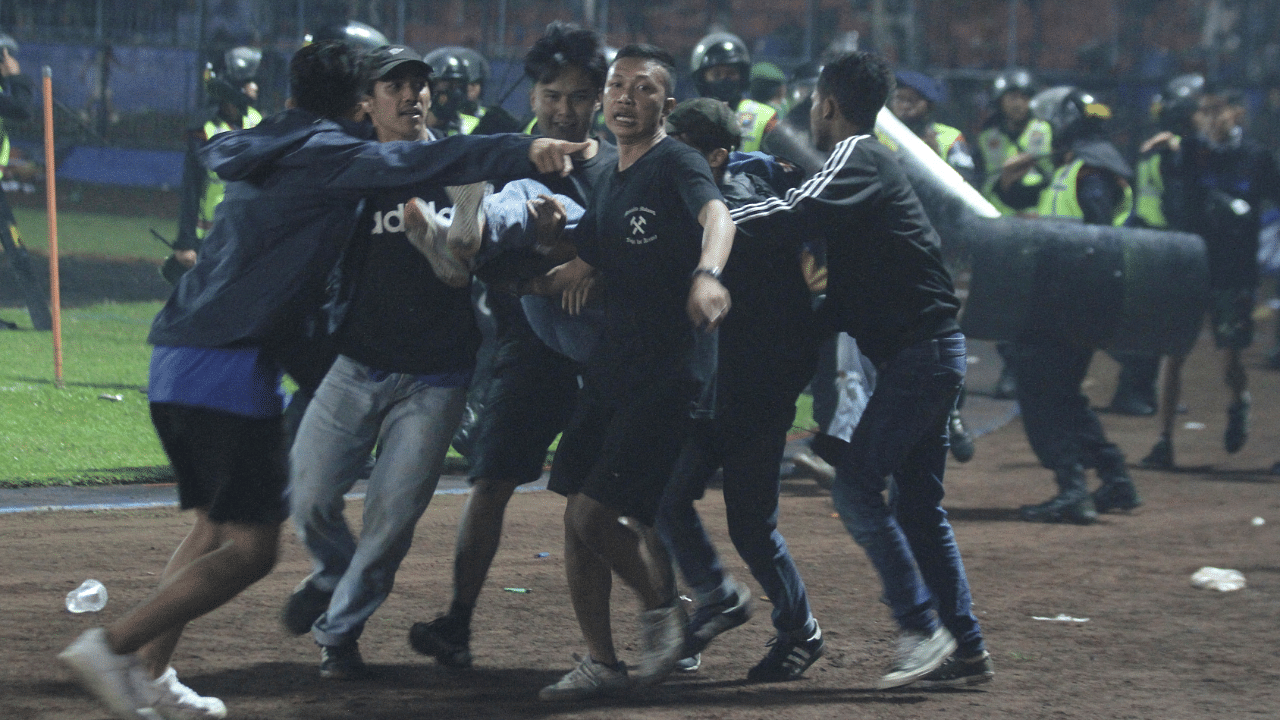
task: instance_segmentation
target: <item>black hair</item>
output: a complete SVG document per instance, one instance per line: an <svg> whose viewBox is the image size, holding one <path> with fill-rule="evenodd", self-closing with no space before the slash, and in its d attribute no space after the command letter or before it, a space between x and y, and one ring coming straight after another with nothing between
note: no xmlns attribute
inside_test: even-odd
<svg viewBox="0 0 1280 720"><path fill-rule="evenodd" d="M739 149L741 142L740 136L734 135L726 130L709 127L705 128L701 127L693 131L684 131L681 135L687 144L703 153L708 153L718 149L723 149L731 153Z"/></svg>
<svg viewBox="0 0 1280 720"><path fill-rule="evenodd" d="M887 62L877 54L864 51L855 51L841 54L823 67L817 85L821 94L833 98L845 119L864 130L874 128L878 112L883 108L894 88L894 76Z"/></svg>
<svg viewBox="0 0 1280 720"><path fill-rule="evenodd" d="M297 107L330 119L346 117L361 100L368 72L364 52L342 41L323 41L305 46L294 55L290 62L290 78L291 94Z"/></svg>
<svg viewBox="0 0 1280 720"><path fill-rule="evenodd" d="M628 58L635 58L653 61L662 67L666 76L664 83L667 97L673 97L675 89L674 84L675 61L673 56L666 50L650 44L640 43L627 45L619 49L613 62Z"/></svg>
<svg viewBox="0 0 1280 720"><path fill-rule="evenodd" d="M595 32L572 23L554 21L548 25L543 36L537 40L527 53L524 60L524 74L534 83L553 83L568 66L581 67L595 87L602 90L609 67L601 49L600 37Z"/></svg>

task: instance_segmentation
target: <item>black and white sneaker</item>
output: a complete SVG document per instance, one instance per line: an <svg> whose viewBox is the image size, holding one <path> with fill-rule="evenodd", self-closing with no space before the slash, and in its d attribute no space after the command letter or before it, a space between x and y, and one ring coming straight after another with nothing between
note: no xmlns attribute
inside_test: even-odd
<svg viewBox="0 0 1280 720"><path fill-rule="evenodd" d="M990 682L995 674L989 653L985 651L981 654L970 658L961 658L954 653L936 669L914 682L913 687L928 689L953 688Z"/></svg>
<svg viewBox="0 0 1280 720"><path fill-rule="evenodd" d="M789 640L776 636L767 643L771 648L764 658L748 672L748 680L754 682L772 682L796 680L815 662L824 655L825 643L820 628L815 625L814 634L806 640L796 641Z"/></svg>
<svg viewBox="0 0 1280 720"><path fill-rule="evenodd" d="M689 629L684 650L691 655L702 652L715 637L748 621L752 613L752 601L750 588L740 581L734 580L734 592L723 601L702 606L695 610L689 622Z"/></svg>

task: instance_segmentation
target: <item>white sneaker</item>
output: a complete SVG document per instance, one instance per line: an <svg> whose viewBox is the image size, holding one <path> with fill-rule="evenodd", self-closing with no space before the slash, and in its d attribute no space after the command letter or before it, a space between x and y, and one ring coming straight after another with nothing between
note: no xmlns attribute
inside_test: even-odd
<svg viewBox="0 0 1280 720"><path fill-rule="evenodd" d="M834 482L836 470L833 466L809 450L801 450L792 456L793 463L808 470L815 481L825 489L830 490Z"/></svg>
<svg viewBox="0 0 1280 720"><path fill-rule="evenodd" d="M448 247L448 237L449 229L432 206L419 198L413 198L405 205L404 222L406 237L413 246L426 257L437 277L447 285L457 288L465 287L470 281L470 269L469 264L458 259Z"/></svg>
<svg viewBox="0 0 1280 720"><path fill-rule="evenodd" d="M106 639L105 628L98 627L87 630L56 657L73 672L79 682L117 717L126 720L155 720L160 717L151 709L155 697L151 679L140 659L134 654L119 655L112 651Z"/></svg>
<svg viewBox="0 0 1280 720"><path fill-rule="evenodd" d="M485 223L483 201L492 191L492 186L485 181L468 185L446 187L446 192L454 204L451 223L447 235L447 248L459 260L469 265L481 246Z"/></svg>
<svg viewBox="0 0 1280 720"><path fill-rule="evenodd" d="M672 606L659 608L641 613L640 618L642 650L637 685L645 687L657 684L673 671L679 661L688 655L685 651L685 641L688 625L688 619L682 603L676 601Z"/></svg>
<svg viewBox="0 0 1280 720"><path fill-rule="evenodd" d="M152 708L166 720L200 720L225 718L227 714L225 704L217 698L201 696L193 690L179 681L175 670L171 666L161 677L153 681L157 696Z"/></svg>
<svg viewBox="0 0 1280 720"><path fill-rule="evenodd" d="M629 688L631 684L627 674L625 663L619 663L619 671L597 662L589 655L582 657L575 653L572 657L580 664L556 682L541 689L538 699L545 700L578 700L621 692Z"/></svg>
<svg viewBox="0 0 1280 720"><path fill-rule="evenodd" d="M877 689L887 689L907 685L926 676L942 665L958 646L951 632L940 626L932 635L915 631L903 631L898 638L895 663L890 672L883 676L877 685Z"/></svg>

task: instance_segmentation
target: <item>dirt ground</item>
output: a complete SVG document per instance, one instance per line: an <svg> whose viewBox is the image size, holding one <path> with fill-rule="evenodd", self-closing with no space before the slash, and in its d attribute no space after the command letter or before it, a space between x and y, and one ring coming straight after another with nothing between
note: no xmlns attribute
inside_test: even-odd
<svg viewBox="0 0 1280 720"><path fill-rule="evenodd" d="M1162 719L1280 717L1280 478L1267 473L1280 454L1280 373L1259 367L1272 337L1269 326L1247 358L1255 403L1253 433L1243 452L1228 456L1221 448L1226 400L1219 360L1204 341L1189 362L1186 423L1203 423L1203 429L1179 429L1177 472L1133 471L1147 505L1131 515L1109 515L1092 527L1033 525L1017 521L1016 507L1051 495L1051 476L1036 465L1017 420L980 440L975 460L948 468L949 507L996 669L995 681L972 691L873 691L889 657L894 628L866 558L833 515L830 499L806 478L784 483L781 526L801 569L827 640L827 654L796 683L748 685L745 672L764 654L771 632L768 602L758 602L755 618L712 644L698 673L677 677L636 698L575 704L539 703L535 692L571 667L570 653L583 649L567 600L560 539L563 498L545 491L517 494L509 511L505 539L475 617L475 670L452 673L413 653L405 642L408 625L439 614L448 604L453 536L464 497L437 496L422 522L394 593L367 626L361 646L375 676L365 682L326 682L317 676L318 651L309 638L288 638L276 621L281 602L308 571L306 556L290 532L277 571L227 606L192 623L174 661L185 683L225 700L234 718L576 718L762 718L1157 718ZM53 659L84 628L116 619L152 589L158 572L190 523L190 516L167 510L5 515L0 521L0 710L3 719L95 720L106 716ZM1136 463L1156 437L1155 420L1103 415L1108 431ZM63 595L90 576L107 584L111 603L98 615L71 615L63 607ZM1228 593L1193 588L1188 577L1201 566L1236 568L1248 578L1247 589ZM616 584L615 628L624 660L636 657L635 606L631 593ZM1116 365L1099 352L1087 387L1096 406L1108 401ZM712 491L700 506L722 549L730 555L720 494ZM727 565L751 582L736 556ZM1062 614L1088 622L1044 621Z"/></svg>

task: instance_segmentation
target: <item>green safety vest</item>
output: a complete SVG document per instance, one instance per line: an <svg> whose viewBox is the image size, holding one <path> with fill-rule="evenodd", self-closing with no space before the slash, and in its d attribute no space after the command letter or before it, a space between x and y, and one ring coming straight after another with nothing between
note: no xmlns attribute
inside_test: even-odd
<svg viewBox="0 0 1280 720"><path fill-rule="evenodd" d="M945 161L952 147L961 138L962 133L959 129L939 123L932 124L938 144L937 150L940 157ZM894 152L899 152L900 146L877 126L874 132L878 141Z"/></svg>
<svg viewBox="0 0 1280 720"><path fill-rule="evenodd" d="M215 172L209 171L205 192L200 205L200 214L196 228L196 234L198 238L203 238L212 224L216 208L223 200L225 193L225 185ZM236 129L220 118L215 118L204 125L204 132L206 141L219 134ZM254 107L249 107L242 118L243 128L247 129L258 125L262 120L262 115Z"/></svg>
<svg viewBox="0 0 1280 720"><path fill-rule="evenodd" d="M777 117L777 112L771 106L749 99L742 99L737 106L738 117L742 133L742 139L740 148L741 152L754 152L760 149L764 135L769 125Z"/></svg>
<svg viewBox="0 0 1280 720"><path fill-rule="evenodd" d="M1011 215L1018 212L1002 202L996 192L1002 166L1008 159L1022 152L1028 152L1042 157L1020 181L1023 185L1030 186L1041 184L1045 178L1054 175L1050 157L1052 142L1052 128L1046 121L1032 118L1014 143L999 127L986 128L979 136L979 151L982 155L986 174L981 189L983 194L1002 214Z"/></svg>
<svg viewBox="0 0 1280 720"><path fill-rule="evenodd" d="M9 137L5 128L3 119L0 119L0 167L7 167L9 163L11 146Z"/></svg>
<svg viewBox="0 0 1280 720"><path fill-rule="evenodd" d="M938 154L945 160L948 158L950 150L962 136L962 132L959 129L939 123L933 123L932 126L937 141L938 149Z"/></svg>
<svg viewBox="0 0 1280 720"><path fill-rule="evenodd" d="M1043 218L1073 219L1083 221L1084 213L1078 201L1077 190L1079 172L1084 166L1083 160L1076 160L1058 169L1049 186L1042 191L1036 215ZM1118 226L1124 225L1133 209L1133 190L1126 184L1124 190L1124 197L1115 210L1111 225Z"/></svg>
<svg viewBox="0 0 1280 720"><path fill-rule="evenodd" d="M1134 214L1150 227L1163 229L1168 227L1168 222L1163 210L1163 202L1164 184L1161 169L1161 154L1157 152L1140 160L1135 169L1136 203Z"/></svg>

